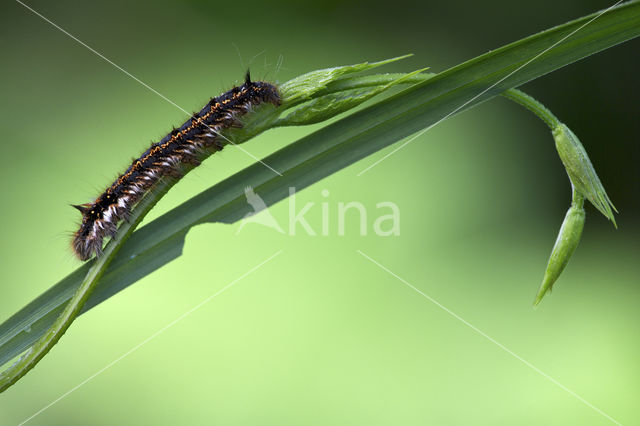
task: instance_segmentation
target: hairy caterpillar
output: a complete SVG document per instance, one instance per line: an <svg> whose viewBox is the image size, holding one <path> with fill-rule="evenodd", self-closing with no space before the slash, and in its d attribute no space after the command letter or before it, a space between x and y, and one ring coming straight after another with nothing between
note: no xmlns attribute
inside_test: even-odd
<svg viewBox="0 0 640 426"><path fill-rule="evenodd" d="M116 233L119 222L128 218L133 207L163 176L182 176L181 164L188 163L196 166L200 164L200 158L207 153L222 150L223 144L219 138L220 131L227 128L241 126L238 117L247 113L256 105L266 102L276 105L280 105L280 97L277 87L269 83L260 81L252 81L248 71L243 85L234 88L210 100L200 112L196 113L179 128L175 128L159 142L153 144L138 158L92 203L72 205L82 213L82 221L72 240L72 249L80 260L88 260L92 255L101 256L104 237L113 237Z"/></svg>

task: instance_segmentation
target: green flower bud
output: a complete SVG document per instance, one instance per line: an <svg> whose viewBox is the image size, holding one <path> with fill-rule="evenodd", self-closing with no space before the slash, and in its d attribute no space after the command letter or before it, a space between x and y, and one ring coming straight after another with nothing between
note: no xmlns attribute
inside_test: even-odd
<svg viewBox="0 0 640 426"><path fill-rule="evenodd" d="M534 306L538 305L548 290L551 291L553 285L566 266L571 256L575 250L580 240L585 220L585 213L582 204L581 196L577 194L578 202L574 202L567 212L551 254L544 276L542 283L539 289L534 302Z"/></svg>
<svg viewBox="0 0 640 426"><path fill-rule="evenodd" d="M287 115L276 122L275 126L284 126L305 125L319 123L358 106L364 102L396 85L409 81L414 77L422 73L426 69L421 69L411 73L405 74L399 74L395 79L372 86L340 91L315 98L297 107ZM374 84L378 76L369 76L369 81ZM334 82L339 82L342 80L335 80Z"/></svg>
<svg viewBox="0 0 640 426"><path fill-rule="evenodd" d="M552 131L555 141L557 150L569 177L575 189L586 198L606 217L617 227L612 209L617 212L606 193L584 148L577 137L566 125L559 123Z"/></svg>
<svg viewBox="0 0 640 426"><path fill-rule="evenodd" d="M366 62L347 66L343 66L313 71L297 77L282 84L279 88L281 93L283 105L294 105L307 100L313 99L313 95L325 89L327 85L345 76L374 68L407 58L412 55L402 56L372 63Z"/></svg>

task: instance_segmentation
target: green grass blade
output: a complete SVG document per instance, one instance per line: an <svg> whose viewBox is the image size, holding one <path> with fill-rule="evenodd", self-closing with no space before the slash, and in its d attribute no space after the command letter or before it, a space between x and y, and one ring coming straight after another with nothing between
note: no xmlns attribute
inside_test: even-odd
<svg viewBox="0 0 640 426"><path fill-rule="evenodd" d="M299 140L263 160L284 175L278 176L260 164L255 164L219 183L135 232L116 256L83 309L89 309L181 254L185 235L192 226L208 222L234 223L250 211L244 199L243 187L251 185L270 206L287 197L289 185L299 190L405 137L436 123L441 119L474 106L512 88L585 57L640 35L640 2L634 1L617 6L594 20L598 13L558 26L488 53L446 71L426 81L343 119ZM27 348L47 330L80 284L91 264L85 264L0 325L0 364L5 363ZM574 32L571 36L543 54L539 54L562 40Z"/></svg>
<svg viewBox="0 0 640 426"><path fill-rule="evenodd" d="M176 183L178 179L163 179L154 190L149 193L139 202L129 218L119 227L117 236L120 241L114 239L107 244L101 257L95 260L68 303L64 304L61 312L55 319L51 327L46 330L46 338L41 338L11 366L0 373L0 393L5 391L31 370L50 350L60 339L80 313L111 262L123 245L124 241L131 235L137 226L163 195Z"/></svg>

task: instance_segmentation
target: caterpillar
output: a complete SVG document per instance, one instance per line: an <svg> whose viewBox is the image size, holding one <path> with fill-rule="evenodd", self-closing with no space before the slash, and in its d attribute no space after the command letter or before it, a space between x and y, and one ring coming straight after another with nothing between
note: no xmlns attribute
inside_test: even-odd
<svg viewBox="0 0 640 426"><path fill-rule="evenodd" d="M270 103L276 106L280 105L280 95L276 86L265 81L252 81L248 71L244 83L210 100L199 112L195 113L179 128L175 128L160 141L151 145L141 156L133 160L130 166L92 203L71 205L82 213L82 220L78 230L73 234L72 249L78 258L84 262L94 255L99 257L102 253L104 239L115 236L119 222L128 219L135 204L164 176L182 177L182 164L199 165L202 157L210 153L222 150L224 145L220 139L220 131L232 127L241 127L239 117L247 113L254 107L262 103Z"/></svg>

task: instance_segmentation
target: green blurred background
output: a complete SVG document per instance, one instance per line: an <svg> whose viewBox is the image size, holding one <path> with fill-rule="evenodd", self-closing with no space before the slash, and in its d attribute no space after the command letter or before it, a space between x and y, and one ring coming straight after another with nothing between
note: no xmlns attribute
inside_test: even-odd
<svg viewBox="0 0 640 426"><path fill-rule="evenodd" d="M316 202L307 219L318 231L321 221L320 202L330 203L330 236L287 235L250 223L237 236L238 224L198 226L188 234L184 255L81 317L39 366L0 398L0 425L18 424L277 251L282 254L31 420L32 425L203 425L399 425L597 425L611 422L357 253L359 249L621 423L639 425L640 375L640 246L638 74L640 44L636 39L527 84L523 89L540 99L581 137L619 213L617 231L590 206L583 241L552 295L535 311L531 305L571 193L548 130L536 117L498 98L444 122L361 177L355 175L394 148L390 147L297 194L296 203ZM413 53L413 57L383 71L407 71L426 66L437 72L519 38L611 5L606 1L466 2L294 2L52 2L37 0L27 4L187 110L197 110L210 98L239 81L249 62L254 76L280 82L310 70ZM184 120L183 113L15 2L7 1L1 7L2 80L1 127L3 137L0 320L4 319L80 265L69 252L69 237L79 217L67 204L89 201L153 140ZM254 161L238 149L228 149L210 159L179 183L150 215L152 219ZM370 212L369 231L379 202L392 201L402 210L400 237L359 236L356 216L347 221L345 237L336 235L337 202L361 201ZM267 155L314 129L273 130L244 145L255 156ZM277 220L286 225L289 206L285 200L269 209Z"/></svg>

